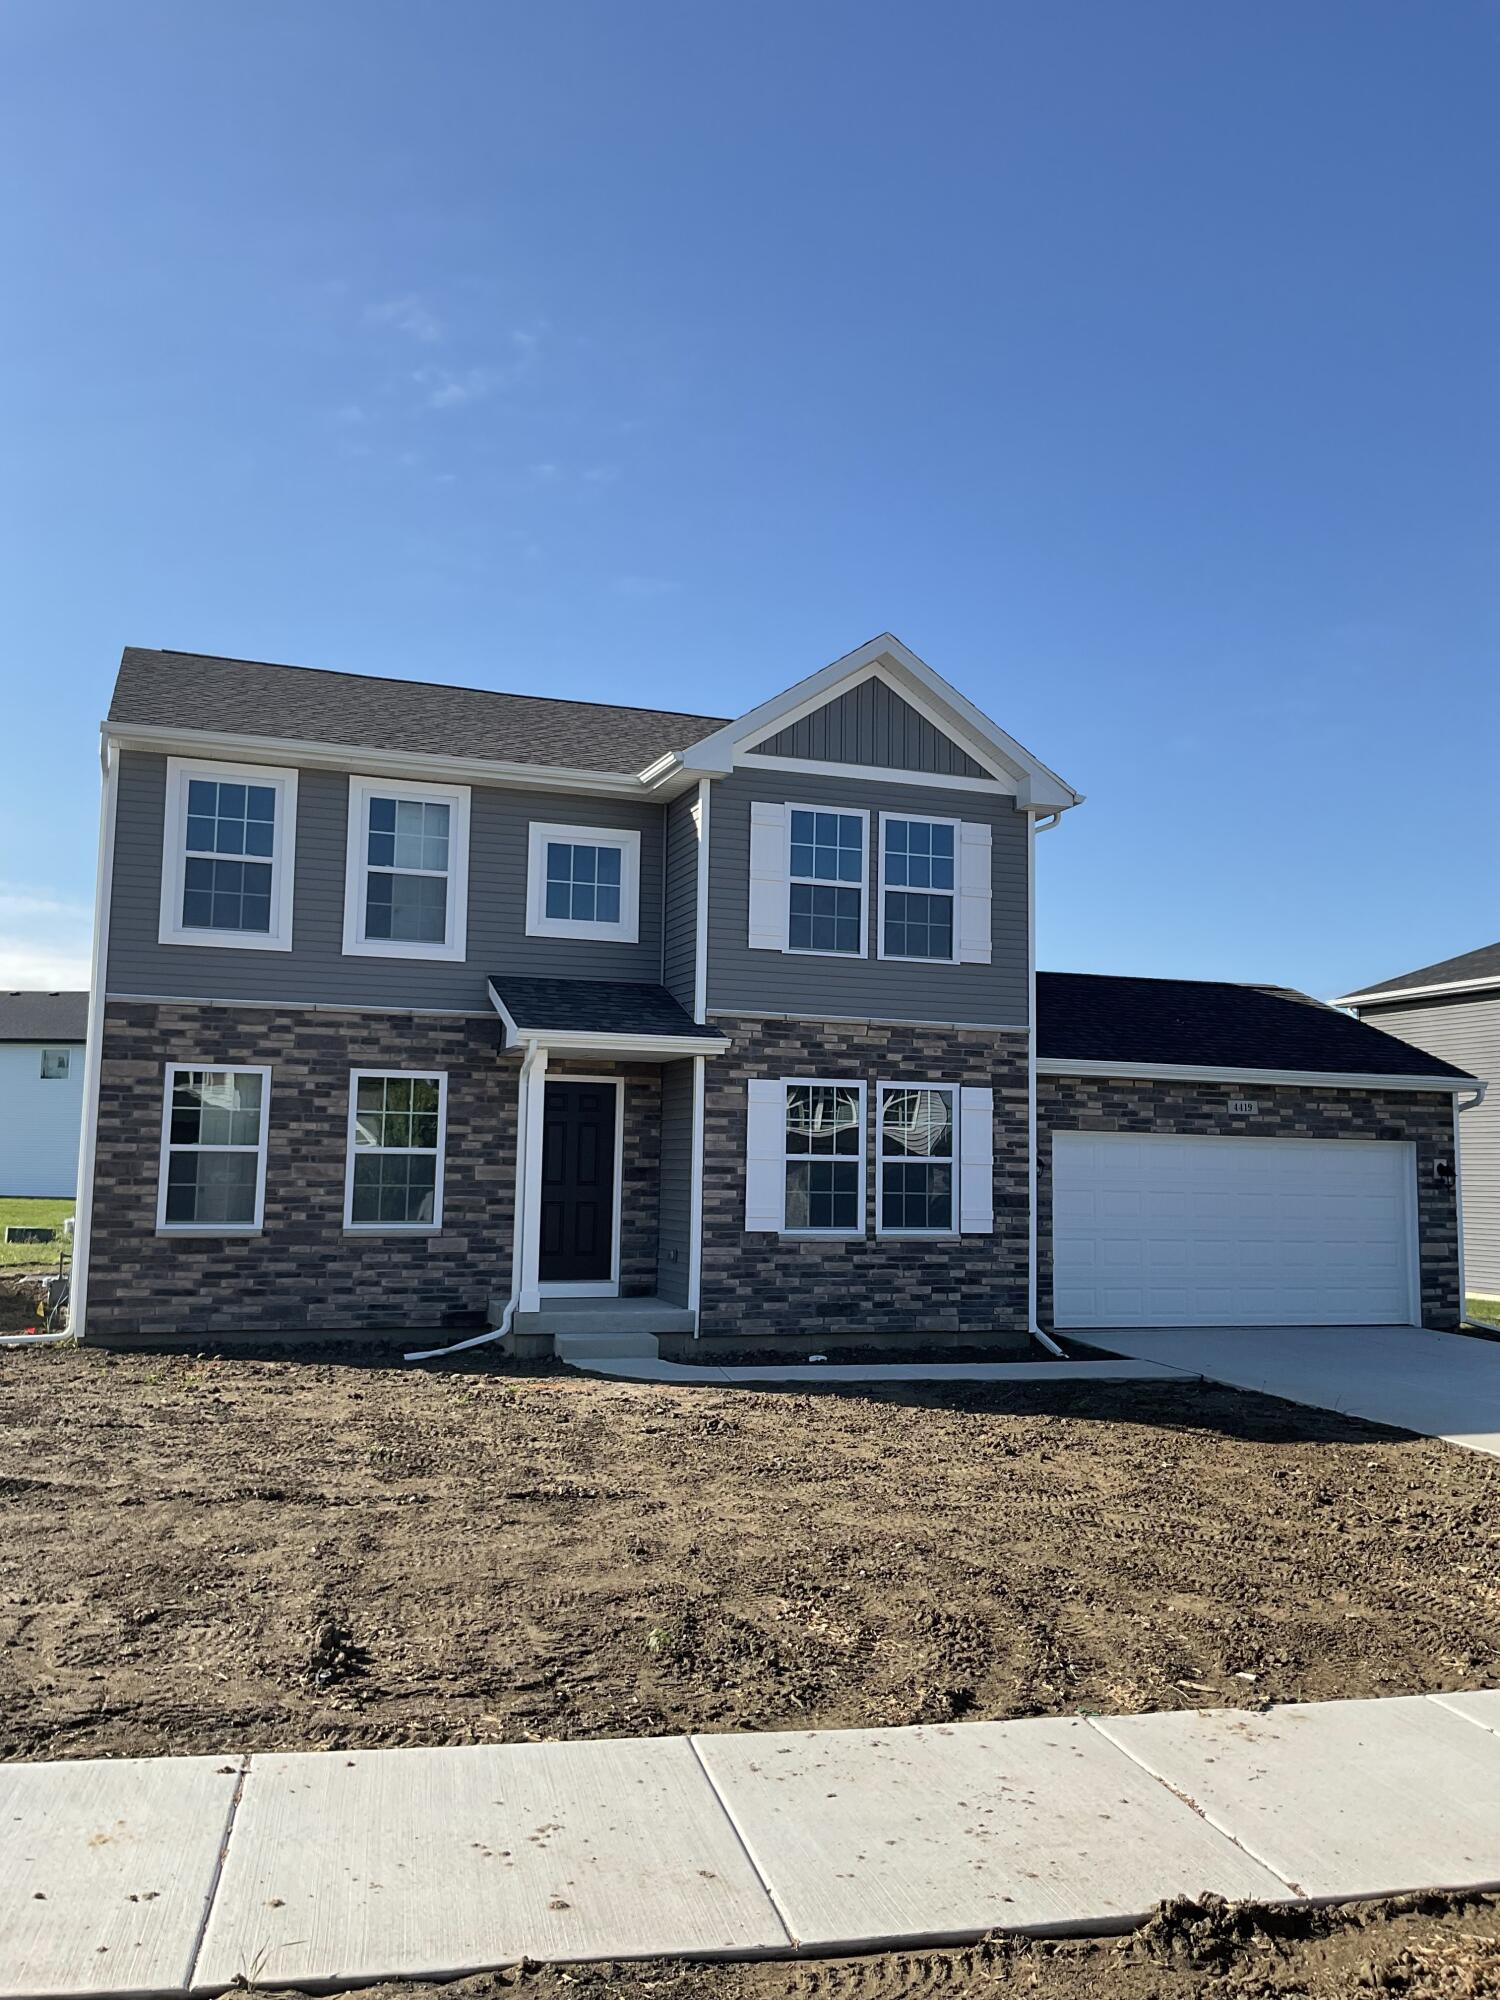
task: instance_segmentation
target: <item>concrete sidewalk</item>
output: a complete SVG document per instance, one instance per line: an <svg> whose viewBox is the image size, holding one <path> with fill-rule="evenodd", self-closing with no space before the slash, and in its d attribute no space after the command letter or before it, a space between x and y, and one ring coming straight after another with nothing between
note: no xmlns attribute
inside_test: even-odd
<svg viewBox="0 0 1500 2000"><path fill-rule="evenodd" d="M783 1956L972 1940L993 1929L1080 1934L1127 1929L1163 1897L1204 1892L1277 1901L1351 1899L1410 1889L1500 1887L1500 1690L1473 1694L1106 1718L1074 1717L903 1729L0 1766L0 2000L211 1994L237 1983L339 1986L396 1978L442 1978L532 1959Z"/></svg>

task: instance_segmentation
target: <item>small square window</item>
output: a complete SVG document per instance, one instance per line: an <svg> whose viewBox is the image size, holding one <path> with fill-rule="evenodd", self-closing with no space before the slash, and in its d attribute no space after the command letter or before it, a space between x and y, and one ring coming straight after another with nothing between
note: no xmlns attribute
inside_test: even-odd
<svg viewBox="0 0 1500 2000"><path fill-rule="evenodd" d="M640 834L634 830L610 831L532 823L530 841L527 932L533 934L634 942L638 940L638 895Z"/></svg>
<svg viewBox="0 0 1500 2000"><path fill-rule="evenodd" d="M60 1049L42 1049L40 1064L40 1080L66 1080L70 1073L71 1051L65 1048Z"/></svg>

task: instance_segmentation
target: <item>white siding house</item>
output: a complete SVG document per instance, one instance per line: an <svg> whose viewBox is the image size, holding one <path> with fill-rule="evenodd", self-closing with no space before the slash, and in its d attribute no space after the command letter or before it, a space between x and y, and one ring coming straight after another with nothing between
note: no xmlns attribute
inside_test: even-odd
<svg viewBox="0 0 1500 2000"><path fill-rule="evenodd" d="M88 995L81 992L59 993L0 993L0 1197L73 1197L76 1187L84 1084L84 1041Z"/></svg>

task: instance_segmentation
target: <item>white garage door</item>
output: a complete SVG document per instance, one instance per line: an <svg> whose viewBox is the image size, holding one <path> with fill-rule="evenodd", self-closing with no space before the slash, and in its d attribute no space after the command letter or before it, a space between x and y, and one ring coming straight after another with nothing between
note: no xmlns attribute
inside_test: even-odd
<svg viewBox="0 0 1500 2000"><path fill-rule="evenodd" d="M1053 1139L1054 1312L1057 1325L1074 1328L1183 1325L1409 1324L1418 1319L1414 1280L1415 1155L1408 1143L1115 1135L1058 1132Z"/></svg>

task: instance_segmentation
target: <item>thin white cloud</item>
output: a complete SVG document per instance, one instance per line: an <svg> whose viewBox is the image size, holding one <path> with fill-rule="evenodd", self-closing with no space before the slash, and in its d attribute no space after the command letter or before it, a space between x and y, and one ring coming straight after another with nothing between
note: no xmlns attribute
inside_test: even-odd
<svg viewBox="0 0 1500 2000"><path fill-rule="evenodd" d="M383 326L425 344L436 344L445 337L446 328L438 316L418 294L410 293L366 307L365 319L372 324Z"/></svg>
<svg viewBox="0 0 1500 2000"><path fill-rule="evenodd" d="M435 410L448 410L467 406L487 398L502 384L500 372L490 368L476 367L457 371L444 368L425 367L414 372L413 379L421 390L424 407Z"/></svg>
<svg viewBox="0 0 1500 2000"><path fill-rule="evenodd" d="M58 895L0 882L0 990L75 990L88 986L90 968L92 908Z"/></svg>

